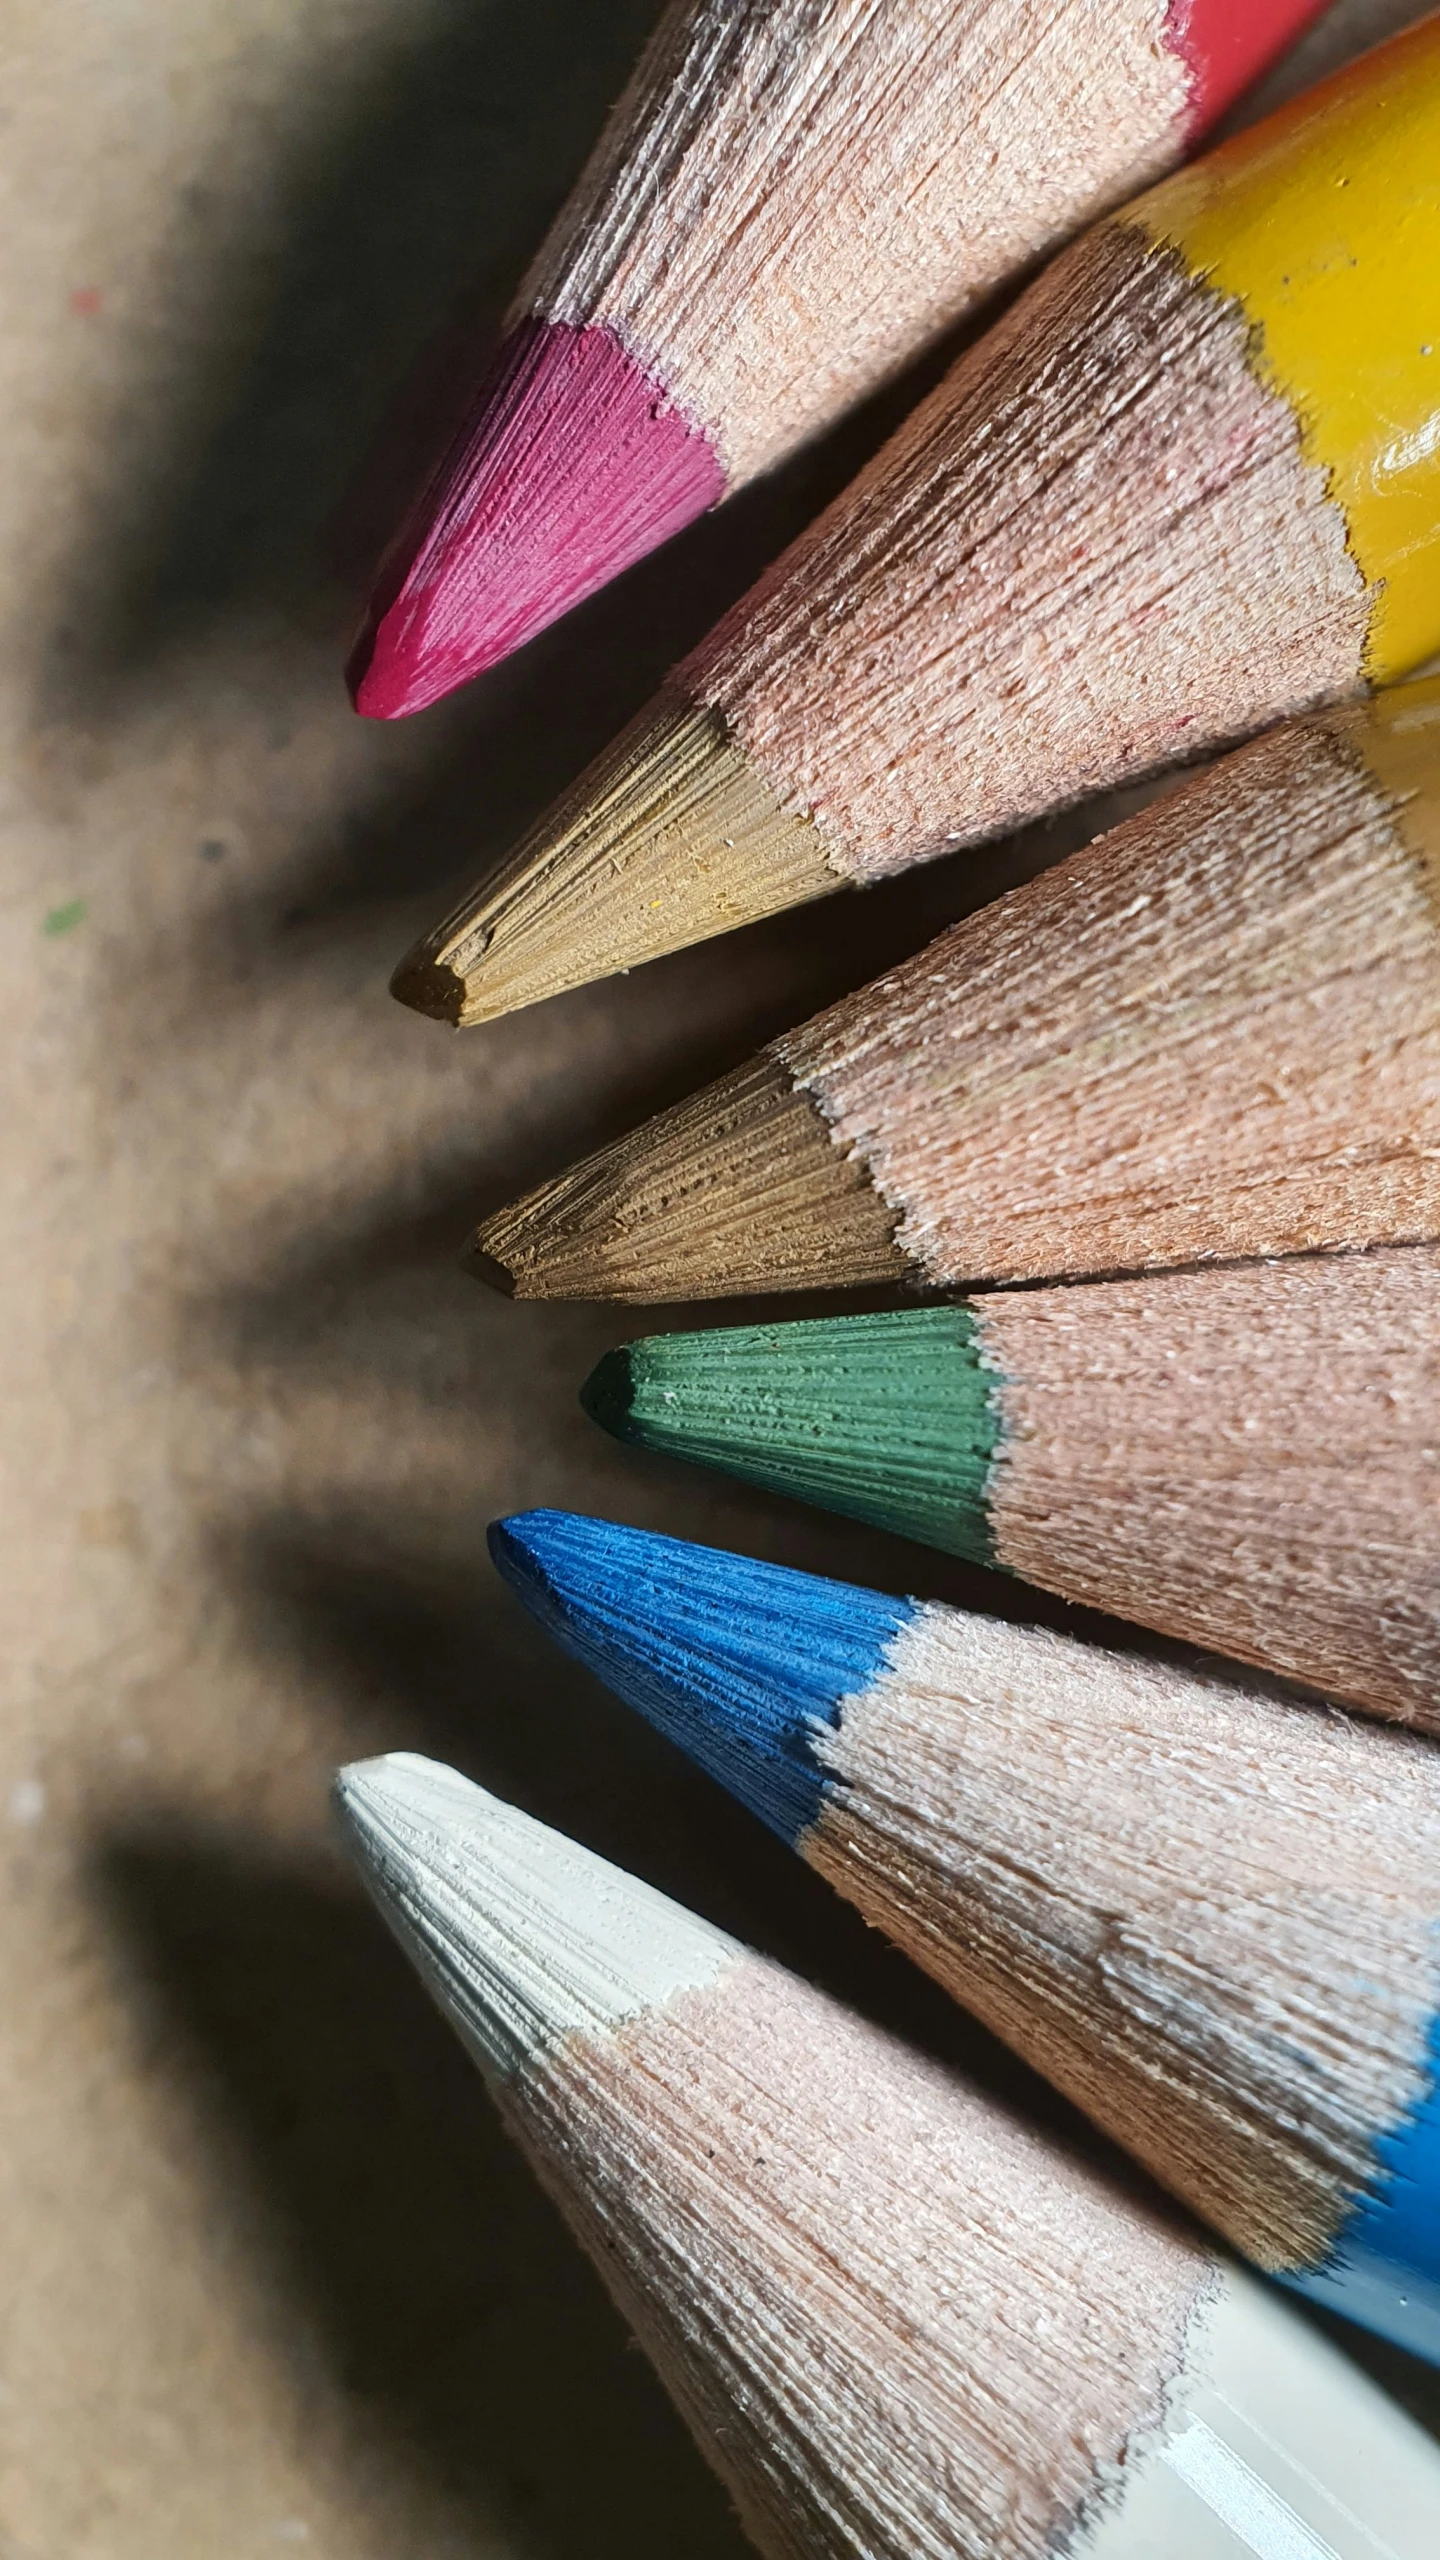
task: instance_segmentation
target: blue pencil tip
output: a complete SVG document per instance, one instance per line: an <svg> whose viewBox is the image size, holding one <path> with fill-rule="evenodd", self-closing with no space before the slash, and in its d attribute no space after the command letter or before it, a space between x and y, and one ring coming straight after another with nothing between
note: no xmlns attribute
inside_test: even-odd
<svg viewBox="0 0 1440 2560"><path fill-rule="evenodd" d="M539 1509L496 1522L488 1534L496 1568L555 1639L792 1844L818 1816L826 1781L813 1746L816 1732L836 1723L842 1701L871 1685L914 1604L722 1551L565 1512Z"/></svg>

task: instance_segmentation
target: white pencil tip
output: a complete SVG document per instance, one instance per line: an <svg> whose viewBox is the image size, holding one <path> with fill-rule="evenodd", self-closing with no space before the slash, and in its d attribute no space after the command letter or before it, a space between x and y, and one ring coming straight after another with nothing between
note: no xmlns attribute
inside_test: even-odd
<svg viewBox="0 0 1440 2560"><path fill-rule="evenodd" d="M646 1885L438 1763L407 1752L344 1767L334 1782L338 1808L356 1860L378 1905L487 2074L506 2077L568 2033L601 2033L688 1988L711 1982L739 1950L735 1942Z"/></svg>

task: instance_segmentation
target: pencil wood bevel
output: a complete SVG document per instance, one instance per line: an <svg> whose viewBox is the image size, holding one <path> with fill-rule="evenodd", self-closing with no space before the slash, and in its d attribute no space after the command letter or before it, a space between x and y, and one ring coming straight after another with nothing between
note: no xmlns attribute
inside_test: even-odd
<svg viewBox="0 0 1440 2560"><path fill-rule="evenodd" d="M1272 2272L1322 2263L1353 2203L1373 2185L1375 2129L1405 2122L1424 2100L1430 2022L1440 2002L1440 1946L1435 1933L1440 1814L1432 1747L1289 1699L958 1612L921 1607L894 1642L883 1674L816 1743L834 1782L800 1848L809 1862L1235 2245Z"/></svg>
<svg viewBox="0 0 1440 2560"><path fill-rule="evenodd" d="M1304 458L1300 423L1288 401L1256 375L1245 311L1192 275L1181 252L1117 216L1077 241L956 368L851 486L682 665L673 681L721 714L728 734L788 807L813 817L836 867L867 880L1168 765L1302 709L1359 691L1371 602L1322 472Z"/></svg>
<svg viewBox="0 0 1440 2560"><path fill-rule="evenodd" d="M771 466L910 359L922 344L1067 234L1174 162L1187 119L1189 83L1179 49L1168 49L1166 0L1005 0L1001 7L936 0L685 0L666 12L579 185L515 298L511 326L533 313L576 327L604 326L679 399L713 444L732 488ZM1044 132L1044 151L1016 145Z"/></svg>
<svg viewBox="0 0 1440 2560"><path fill-rule="evenodd" d="M1002 1424L987 1497L997 1561L1027 1580L1215 1651L1260 1664L1379 1714L1440 1734L1440 1248L1423 1246L1109 1282L1100 1287L991 1295L973 1309Z"/></svg>
<svg viewBox="0 0 1440 2560"><path fill-rule="evenodd" d="M521 289L493 358L387 551L346 674L364 717L405 717L481 673L751 479L778 464L905 367L925 346L1099 215L1170 166L1317 11L1318 0L673 0Z"/></svg>
<svg viewBox="0 0 1440 2560"><path fill-rule="evenodd" d="M876 2560L1029 2560L1085 2542L1080 2513L1107 2514L1120 2464L1161 2425L1189 2334L1212 2300L1199 2238L1051 2150L1044 2180L1026 2174L1037 2139L957 2081L753 1955L739 1955L720 1998L699 1990L619 2028L609 2053L594 2039L557 2046L541 2071L498 2092L505 2117L647 2347L668 2390L702 2444L723 2448L724 2474L752 2538L777 2560L874 2555ZM1112 2373L1118 2363L1139 2400L1129 2441L1115 2423ZM1047 2313L1042 2334L1014 2279L1017 2260Z"/></svg>
<svg viewBox="0 0 1440 2560"><path fill-rule="evenodd" d="M1269 735L945 935L929 949L771 1046L823 1112L843 1156L864 1166L896 1217L896 1241L925 1285L943 1286L1426 1239L1440 1233L1440 944L1432 871L1418 840L1440 807L1440 684L1403 689L1414 730L1395 734L1368 706L1304 720Z"/></svg>
<svg viewBox="0 0 1440 2560"><path fill-rule="evenodd" d="M341 1772L338 1796L363 1875L396 1933L488 2076L495 2098L731 2492L760 2551L782 2560L1217 2560L1235 2511L1263 2515L1274 2552L1427 2560L1439 2477L1431 2442L1302 2320L1109 2162L1095 2164L965 2079L581 1849L436 1766L402 1755Z"/></svg>

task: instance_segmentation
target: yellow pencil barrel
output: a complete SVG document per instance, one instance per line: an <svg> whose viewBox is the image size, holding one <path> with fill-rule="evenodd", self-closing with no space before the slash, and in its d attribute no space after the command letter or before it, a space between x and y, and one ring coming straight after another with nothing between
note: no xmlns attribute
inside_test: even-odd
<svg viewBox="0 0 1440 2560"><path fill-rule="evenodd" d="M1440 19L1438 14L1148 193L1123 218L1180 250L1197 275L1241 304L1255 329L1257 366L1294 408L1307 458L1327 470L1330 494L1345 512L1353 555L1373 594L1366 672L1379 683L1415 667L1440 646Z"/></svg>

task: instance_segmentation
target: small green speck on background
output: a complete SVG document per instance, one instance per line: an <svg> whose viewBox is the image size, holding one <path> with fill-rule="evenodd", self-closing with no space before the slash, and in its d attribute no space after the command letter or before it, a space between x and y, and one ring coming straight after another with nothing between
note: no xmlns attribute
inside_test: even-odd
<svg viewBox="0 0 1440 2560"><path fill-rule="evenodd" d="M44 916L41 929L44 935L50 938L57 938L70 932L84 920L87 911L86 900L77 898L49 910Z"/></svg>

